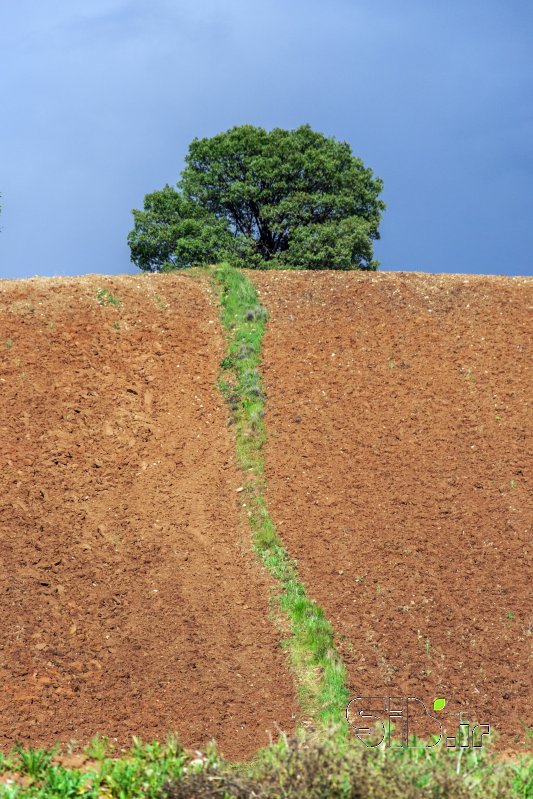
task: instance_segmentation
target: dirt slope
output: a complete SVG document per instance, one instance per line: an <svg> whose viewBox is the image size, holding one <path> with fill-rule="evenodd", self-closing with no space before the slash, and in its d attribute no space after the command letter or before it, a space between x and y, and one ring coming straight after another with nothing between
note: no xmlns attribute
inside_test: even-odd
<svg viewBox="0 0 533 799"><path fill-rule="evenodd" d="M203 286L185 276L91 277L0 282L0 438L2 455L0 525L0 676L1 680L0 745L7 749L17 739L35 746L76 739L82 744L98 731L125 745L133 735L161 738L173 728L187 746L198 746L215 737L228 757L247 757L281 728L291 731L295 709L292 683L268 615L268 588L243 532L237 535L239 474L232 455L234 446L219 393L214 388L223 347L216 310ZM99 306L95 292L103 285L122 300L120 308Z"/></svg>
<svg viewBox="0 0 533 799"><path fill-rule="evenodd" d="M533 382L533 279L412 274L302 273L250 273L270 314L264 354L269 440L266 453L267 499L285 544L298 561L300 573L312 596L325 608L339 635L339 646L348 666L351 695L417 696L431 708L434 697L447 697L446 723L455 726L460 711L468 721L489 722L500 735L499 747L512 748L524 740L524 724L533 725L531 647L533 626L531 541L533 516L532 485L533 420L530 402Z"/></svg>

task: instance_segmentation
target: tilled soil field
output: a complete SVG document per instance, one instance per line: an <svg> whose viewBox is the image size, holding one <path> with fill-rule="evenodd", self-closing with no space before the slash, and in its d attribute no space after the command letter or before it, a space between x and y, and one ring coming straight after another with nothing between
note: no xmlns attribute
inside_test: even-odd
<svg viewBox="0 0 533 799"><path fill-rule="evenodd" d="M224 346L216 308L204 286L186 276L146 275L140 277L45 279L0 282L0 438L2 455L0 525L0 677L1 681L0 744L6 750L17 740L37 747L76 739L81 745L98 732L121 746L131 743L131 735L161 738L174 729L185 746L198 747L214 736L230 758L247 757L281 729L292 731L295 706L293 683L268 614L269 585L250 550L249 533L239 528L239 478L221 396L215 386ZM107 304L109 296L97 293L102 286L120 299L120 307Z"/></svg>
<svg viewBox="0 0 533 799"><path fill-rule="evenodd" d="M347 664L351 696L415 696L431 710L434 697L446 697L445 730L451 735L462 712L464 721L489 723L501 749L524 751L533 719L531 649L533 625L531 544L533 513L531 483L533 420L530 402L533 383L533 280L525 278L379 273L249 272L270 312L263 354L269 438L266 450L267 500L282 539L298 563L300 574L312 597L324 607L337 632L339 648Z"/></svg>

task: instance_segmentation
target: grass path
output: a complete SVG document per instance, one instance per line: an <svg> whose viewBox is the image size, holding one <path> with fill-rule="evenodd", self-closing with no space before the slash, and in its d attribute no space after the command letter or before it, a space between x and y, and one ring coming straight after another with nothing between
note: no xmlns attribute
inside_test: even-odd
<svg viewBox="0 0 533 799"><path fill-rule="evenodd" d="M243 508L247 514L252 534L253 545L262 562L277 582L280 591L275 600L275 618L280 630L290 633L283 644L287 648L298 686L298 698L305 715L316 725L342 724L349 696L346 684L346 671L334 644L334 632L321 607L310 599L298 577L296 565L283 546L268 510L265 497L264 459L262 451L267 435L264 420L265 395L260 370L261 346L268 314L259 302L255 287L242 272L225 264L213 268L212 279L220 301L222 322L227 331L228 349L222 364L221 388L230 407L235 426L238 461L244 473Z"/></svg>

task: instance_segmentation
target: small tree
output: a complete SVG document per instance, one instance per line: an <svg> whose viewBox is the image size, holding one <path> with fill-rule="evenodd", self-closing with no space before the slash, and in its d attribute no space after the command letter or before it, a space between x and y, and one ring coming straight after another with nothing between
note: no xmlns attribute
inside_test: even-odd
<svg viewBox="0 0 533 799"><path fill-rule="evenodd" d="M195 139L191 144L179 185L180 193L169 187L164 188L164 220L145 205L145 212L134 211L135 229L130 235L133 261L143 268L143 263L151 263L153 268L161 268L163 254L167 264L185 266L191 253L200 261L211 262L221 257L258 267L294 266L318 269L375 269L378 263L373 260L373 241L379 238L378 227L385 205L379 198L383 183L351 153L349 144L313 131L307 124L291 131L277 128L270 132L245 124L211 138ZM162 240L165 246L159 251L155 245ZM155 198L158 192L145 198ZM142 215L151 212L150 219Z"/></svg>

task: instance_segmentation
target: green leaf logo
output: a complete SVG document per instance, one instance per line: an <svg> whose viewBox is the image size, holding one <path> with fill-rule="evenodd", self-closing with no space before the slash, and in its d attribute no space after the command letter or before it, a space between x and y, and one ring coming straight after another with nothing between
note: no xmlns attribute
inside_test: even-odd
<svg viewBox="0 0 533 799"><path fill-rule="evenodd" d="M433 704L433 708L435 711L439 711L443 709L445 706L446 702L445 698L436 698Z"/></svg>

